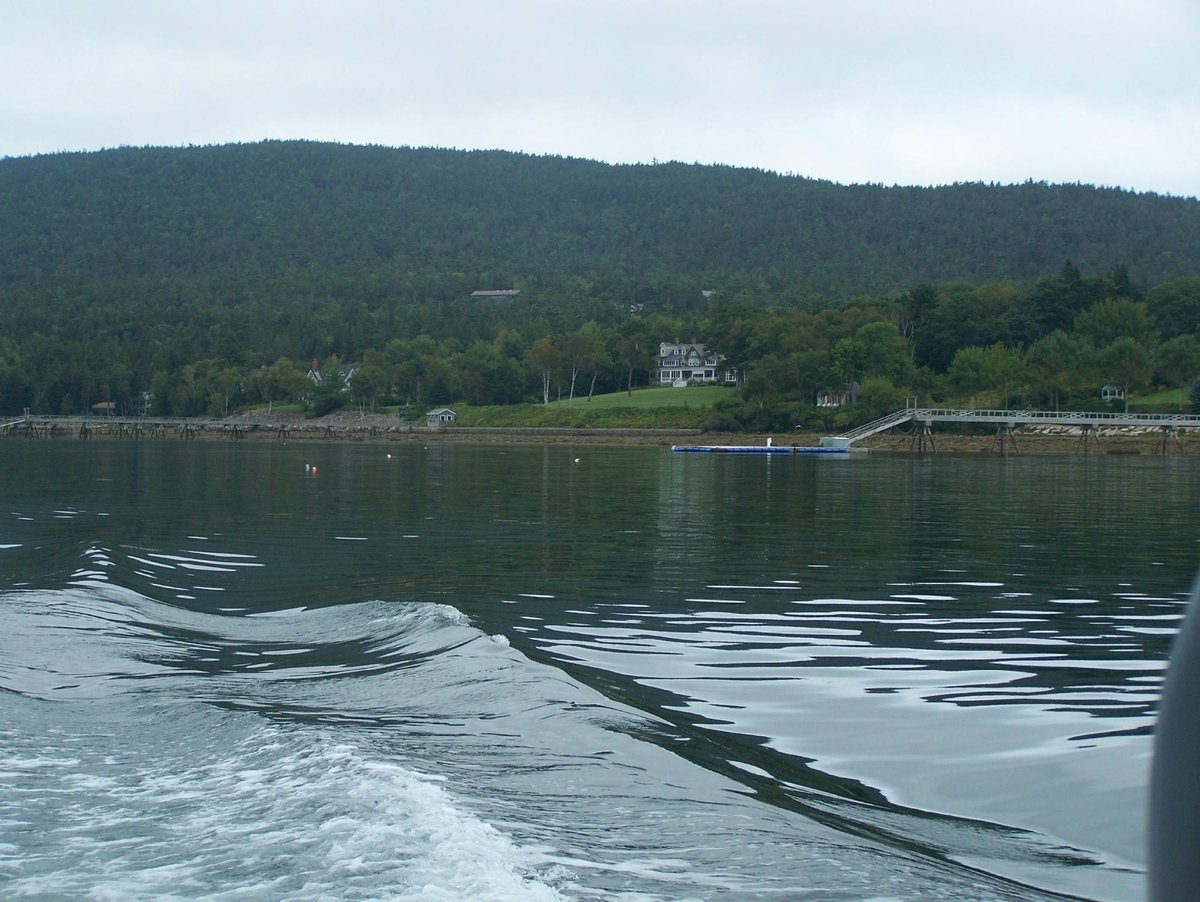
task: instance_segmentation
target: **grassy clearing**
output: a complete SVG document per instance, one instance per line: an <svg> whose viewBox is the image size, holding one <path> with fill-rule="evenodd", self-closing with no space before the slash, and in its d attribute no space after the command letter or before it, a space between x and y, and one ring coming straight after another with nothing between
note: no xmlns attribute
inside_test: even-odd
<svg viewBox="0 0 1200 902"><path fill-rule="evenodd" d="M552 401L547 408L561 410L589 409L594 410L616 408L632 409L699 408L708 408L720 400L733 396L733 390L724 386L714 385L698 385L679 389L668 387L642 388L629 393L625 391L595 396L589 401L585 395L571 400Z"/></svg>
<svg viewBox="0 0 1200 902"><path fill-rule="evenodd" d="M624 428L695 429L702 428L709 415L708 407L646 408L642 409L594 406L588 407L585 402L569 406L530 404L489 407L453 406L457 414L456 426L471 426L538 428Z"/></svg>
<svg viewBox="0 0 1200 902"><path fill-rule="evenodd" d="M732 390L721 386L692 386L684 389L664 388L650 388L594 396L589 402L586 396L560 400L546 404L527 404L492 407L453 406L458 415L457 424L464 426L568 428L627 428L694 429L703 428L714 403L732 395Z"/></svg>
<svg viewBox="0 0 1200 902"><path fill-rule="evenodd" d="M1130 410L1165 410L1178 411L1181 400L1185 411L1188 409L1188 398L1186 389L1174 388L1160 391L1153 394L1130 398Z"/></svg>

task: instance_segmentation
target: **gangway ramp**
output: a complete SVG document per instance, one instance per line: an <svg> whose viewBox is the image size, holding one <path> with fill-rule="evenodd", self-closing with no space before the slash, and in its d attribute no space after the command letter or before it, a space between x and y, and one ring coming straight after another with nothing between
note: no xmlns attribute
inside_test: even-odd
<svg viewBox="0 0 1200 902"><path fill-rule="evenodd" d="M847 440L851 443L894 428L912 420L917 411L913 408L907 408L892 413L844 433L839 437Z"/></svg>

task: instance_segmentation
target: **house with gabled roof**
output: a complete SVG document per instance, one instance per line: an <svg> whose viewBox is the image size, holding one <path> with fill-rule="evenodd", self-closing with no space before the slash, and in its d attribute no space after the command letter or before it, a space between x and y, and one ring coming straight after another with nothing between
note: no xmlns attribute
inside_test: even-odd
<svg viewBox="0 0 1200 902"><path fill-rule="evenodd" d="M660 342L657 366L658 384L682 387L694 382L708 383L717 382L736 383L736 371L724 369L724 356L706 349L704 344L696 342L682 343Z"/></svg>
<svg viewBox="0 0 1200 902"><path fill-rule="evenodd" d="M348 363L338 365L337 374L342 386L342 390L348 390L350 382L355 372L362 367L360 363ZM326 376L322 373L316 360L314 358L306 375L308 379L318 386L325 384Z"/></svg>

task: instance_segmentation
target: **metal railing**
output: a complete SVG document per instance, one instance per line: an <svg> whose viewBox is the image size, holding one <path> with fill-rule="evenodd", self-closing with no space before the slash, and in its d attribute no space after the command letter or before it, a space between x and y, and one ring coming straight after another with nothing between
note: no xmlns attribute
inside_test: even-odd
<svg viewBox="0 0 1200 902"><path fill-rule="evenodd" d="M1188 428L1200 429L1200 415L1176 414L1143 414L1114 412L1018 410L991 409L923 408L910 407L887 415L843 433L840 438L857 441L909 422L930 423L938 422L985 423L1010 426L1027 425L1051 425L1101 427L1133 427L1169 429Z"/></svg>
<svg viewBox="0 0 1200 902"><path fill-rule="evenodd" d="M862 439L902 424L913 419L916 409L904 409L881 417L871 422L855 428L839 436L852 441Z"/></svg>

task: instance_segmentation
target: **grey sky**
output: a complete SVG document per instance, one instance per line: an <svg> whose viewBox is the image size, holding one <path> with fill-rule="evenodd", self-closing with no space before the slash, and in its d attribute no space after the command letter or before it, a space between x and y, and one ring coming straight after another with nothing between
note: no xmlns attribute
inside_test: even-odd
<svg viewBox="0 0 1200 902"><path fill-rule="evenodd" d="M501 148L623 162L671 160L729 163L847 182L940 184L957 181L1077 181L1188 196L1200 196L1200 0L543 0L0 0L0 156L133 145L183 145L294 137L391 145Z"/></svg>

